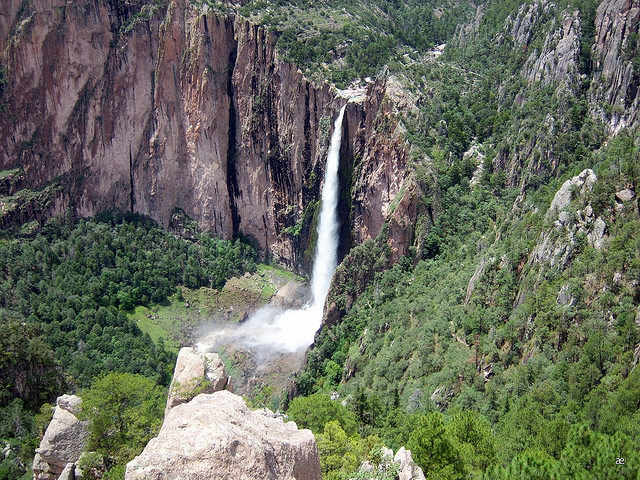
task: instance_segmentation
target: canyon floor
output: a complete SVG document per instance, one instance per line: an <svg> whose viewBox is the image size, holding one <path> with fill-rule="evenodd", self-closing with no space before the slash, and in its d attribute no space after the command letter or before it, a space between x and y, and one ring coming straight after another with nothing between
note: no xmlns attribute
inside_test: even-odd
<svg viewBox="0 0 640 480"><path fill-rule="evenodd" d="M130 318L136 321L141 330L157 342L162 339L165 346L177 352L181 346L194 345L203 337L215 332L232 328L247 320L252 313L271 302L281 306L288 301L283 291L287 285L304 285L304 279L284 269L260 263L255 273L229 279L221 290L204 287L192 290L181 285L178 291L161 304L150 307L139 306L129 313ZM293 375L301 369L305 351L282 352L259 350L228 340L212 350L220 354L232 378L235 390L257 406L266 406L275 410L279 407L282 392L286 390Z"/></svg>

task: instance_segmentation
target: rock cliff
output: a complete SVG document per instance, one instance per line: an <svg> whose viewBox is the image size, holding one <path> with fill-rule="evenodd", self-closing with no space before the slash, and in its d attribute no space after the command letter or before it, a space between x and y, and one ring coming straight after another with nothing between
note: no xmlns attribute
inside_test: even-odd
<svg viewBox="0 0 640 480"><path fill-rule="evenodd" d="M276 36L241 17L183 0L117 2L113 0L71 2L64 0L38 0L22 2L11 0L0 16L0 61L4 77L0 103L9 114L0 117L0 169L13 172L18 190L2 200L3 226L63 213L67 208L85 217L112 208L149 215L166 226L177 206L207 229L227 239L240 233L254 239L262 252L286 264L308 268L314 240L313 218L320 189L332 119L346 99L337 97L334 88L312 83L293 65L280 59L275 48ZM353 185L359 193L354 201L342 199L345 242L377 235L404 177L406 148L396 140L374 136L388 111L384 105L385 87L383 81L370 86L363 102L351 104L347 112L343 154L343 182L347 193ZM344 244L342 254L352 245Z"/></svg>
<svg viewBox="0 0 640 480"><path fill-rule="evenodd" d="M640 25L640 3L636 0L604 0L598 7L595 20L596 36L592 51L594 67L594 76L590 92L590 100L595 106L592 113L608 123L612 133L616 133L625 127L632 127L640 125L640 93L638 89L640 82L640 41L638 36Z"/></svg>
<svg viewBox="0 0 640 480"><path fill-rule="evenodd" d="M57 399L53 417L36 452L33 464L34 480L54 480L62 477L64 471L70 472L75 470L75 464L81 456L86 444L89 434L87 422L79 420L76 416L81 408L81 399L73 395L63 395Z"/></svg>
<svg viewBox="0 0 640 480"><path fill-rule="evenodd" d="M250 411L241 397L223 389L228 377L216 354L201 355L189 348L183 348L178 358L162 427L157 437L151 440L140 455L127 464L125 480L142 480L177 479L203 480L224 479L321 480L319 459L314 436L309 430L299 430L294 422L284 423L282 419L268 411ZM174 401L178 395L175 390L177 386L195 383L208 392ZM199 385L206 377L211 381L206 385Z"/></svg>

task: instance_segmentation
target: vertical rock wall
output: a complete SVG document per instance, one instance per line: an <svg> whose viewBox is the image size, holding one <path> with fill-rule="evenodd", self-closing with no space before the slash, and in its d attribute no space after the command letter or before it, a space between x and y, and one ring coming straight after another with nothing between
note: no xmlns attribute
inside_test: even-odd
<svg viewBox="0 0 640 480"><path fill-rule="evenodd" d="M29 210L17 199L4 219L42 219L70 208L83 217L111 208L146 214L167 226L175 207L181 208L204 227L227 239L241 234L253 239L264 255L304 270L310 266L303 253L313 250L313 207L319 197L332 121L343 102L329 86L312 84L295 66L278 58L275 48L276 38L265 30L235 15L201 11L189 1L143 2L37 0L22 2L11 0L0 16L1 63L5 67L7 80L0 102L6 113L0 117L0 170L19 168L19 183L30 192L47 192L46 201ZM356 192L354 200L345 194L340 207L350 218L344 222L345 251L355 242L377 235L388 216L388 208L403 181L406 167L404 142L379 128L390 112L383 106L384 84L371 85L365 101L348 108L344 156L344 184Z"/></svg>

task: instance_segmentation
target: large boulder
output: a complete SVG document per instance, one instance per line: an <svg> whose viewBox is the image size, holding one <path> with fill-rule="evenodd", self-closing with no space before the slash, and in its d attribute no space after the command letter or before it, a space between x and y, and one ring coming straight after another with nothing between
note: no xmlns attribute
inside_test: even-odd
<svg viewBox="0 0 640 480"><path fill-rule="evenodd" d="M172 381L170 388L165 411L165 417L170 409L176 406L187 402L198 394L203 393L213 393L225 389L230 389L230 379L226 373L223 362L217 354L213 353L200 354L190 347L185 347L180 350L177 360Z"/></svg>
<svg viewBox="0 0 640 480"><path fill-rule="evenodd" d="M398 480L426 480L422 470L414 461L412 457L411 451L401 447L396 454L394 458L394 462L398 468Z"/></svg>
<svg viewBox="0 0 640 480"><path fill-rule="evenodd" d="M597 181L597 177L592 169L585 169L578 175L569 180L566 180L555 195L553 200L547 213L547 219L552 218L554 214L558 214L568 207L572 199L572 193L578 193L583 196L590 191Z"/></svg>
<svg viewBox="0 0 640 480"><path fill-rule="evenodd" d="M291 280L279 289L276 292L271 300L271 305L282 308L302 308L309 299L309 290L307 286L301 282L296 280Z"/></svg>
<svg viewBox="0 0 640 480"><path fill-rule="evenodd" d="M299 430L294 422L285 423L282 419L249 410L242 398L227 391L220 391L212 394L200 394L187 403L177 405L169 410L158 436L150 441L142 453L127 465L125 480L138 480L185 479L192 480L247 480L251 479L272 480L321 480L321 471L314 435L308 430Z"/></svg>
<svg viewBox="0 0 640 480"><path fill-rule="evenodd" d="M72 464L79 459L87 443L89 432L87 422L79 420L76 416L81 411L81 399L73 395L63 395L57 399L56 405L52 419L46 430L42 440L36 451L33 464L34 480L57 480L68 465Z"/></svg>

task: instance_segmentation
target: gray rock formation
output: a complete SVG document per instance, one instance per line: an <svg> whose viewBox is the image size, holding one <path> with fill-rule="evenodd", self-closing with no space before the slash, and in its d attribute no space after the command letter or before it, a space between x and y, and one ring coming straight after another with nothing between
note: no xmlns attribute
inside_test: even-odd
<svg viewBox="0 0 640 480"><path fill-rule="evenodd" d="M192 480L247 480L251 479L272 480L321 480L321 472L315 440L310 430L299 430L294 422L285 423L280 419L264 415L258 411L249 411L242 398L227 391L221 391L211 394L201 394L189 402L172 408L167 415L158 436L150 441L142 453L127 465L125 480L187 479Z"/></svg>
<svg viewBox="0 0 640 480"><path fill-rule="evenodd" d="M534 52L527 60L523 68L523 75L531 83L539 82L545 84L556 82L561 85L572 83L578 78L578 59L580 48L580 18L578 10L570 13L565 13L562 19L561 25L545 38L544 44L540 52Z"/></svg>
<svg viewBox="0 0 640 480"><path fill-rule="evenodd" d="M565 181L554 197L546 214L547 221L553 221L553 228L542 232L539 239L530 256L530 263L547 263L552 267L565 267L572 256L578 233L585 235L588 243L596 249L600 249L604 246L606 238L606 224L602 218L594 216L593 208L589 204L585 205L586 200L585 196L593 187L597 181L597 177L591 169L585 169L578 175L569 180ZM569 208L575 194L577 199L574 205L582 208L574 212Z"/></svg>
<svg viewBox="0 0 640 480"><path fill-rule="evenodd" d="M640 90L638 86L638 78L637 63L634 67L634 60L638 54L638 44L632 43L637 34L640 21L640 3L632 0L604 0L598 7L595 20L596 36L592 50L594 73L591 89L589 95L593 115L601 119L608 124L611 132L616 134L623 127L637 126L640 122ZM611 106L610 111L602 107Z"/></svg>
<svg viewBox="0 0 640 480"><path fill-rule="evenodd" d="M635 197L635 192L631 189L623 189L623 190L616 192L615 196L616 196L617 200L624 203L628 202L634 199Z"/></svg>
<svg viewBox="0 0 640 480"><path fill-rule="evenodd" d="M310 293L308 287L301 282L295 280L291 280L276 292L271 301L272 305L283 308L301 308L309 299Z"/></svg>
<svg viewBox="0 0 640 480"><path fill-rule="evenodd" d="M574 192L579 193L581 196L590 191L597 180L597 177L592 169L585 169L578 175L569 180L566 180L555 195L553 200L547 213L547 219L551 218L554 214L558 214L570 204Z"/></svg>
<svg viewBox="0 0 640 480"><path fill-rule="evenodd" d="M392 468L395 467L397 480L425 480L424 474L421 468L413 461L411 451L401 447L396 454L389 448L382 447L380 463L376 466L372 465L370 461L364 461L361 465L359 471L366 478L370 473L371 479L380 478L381 474L385 478L390 473Z"/></svg>
<svg viewBox="0 0 640 480"><path fill-rule="evenodd" d="M545 0L521 5L515 15L509 15L505 22L505 34L500 34L497 39L497 43L504 43L509 36L514 44L520 47L528 45L533 38L536 25L542 16L550 11L554 8L553 4Z"/></svg>
<svg viewBox="0 0 640 480"><path fill-rule="evenodd" d="M170 409L180 404L185 403L198 394L203 393L213 393L229 387L230 380L225 370L223 362L217 354L213 353L200 354L190 347L185 347L180 350L177 360L171 385L169 391L165 413L165 417Z"/></svg>
<svg viewBox="0 0 640 480"><path fill-rule="evenodd" d="M592 246L598 250L602 248L606 231L606 224L602 218L598 217L595 221L591 230L588 235L588 240L591 246Z"/></svg>
<svg viewBox="0 0 640 480"><path fill-rule="evenodd" d="M52 419L36 452L33 464L34 480L53 480L58 479L69 464L74 464L80 457L86 445L89 433L87 422L79 420L76 415L81 409L81 398L71 395L63 395L57 399L55 410Z"/></svg>
<svg viewBox="0 0 640 480"><path fill-rule="evenodd" d="M66 465L64 469L58 478L58 480L75 480L76 476L75 475L76 466L74 462L71 462Z"/></svg>
<svg viewBox="0 0 640 480"><path fill-rule="evenodd" d="M426 480L422 470L413 460L410 450L407 450L403 447L401 447L396 454L394 458L394 462L398 467L398 480Z"/></svg>

